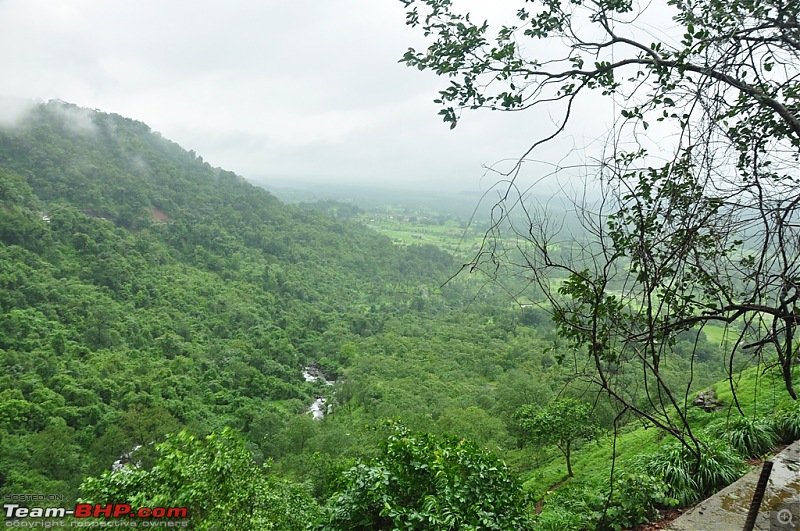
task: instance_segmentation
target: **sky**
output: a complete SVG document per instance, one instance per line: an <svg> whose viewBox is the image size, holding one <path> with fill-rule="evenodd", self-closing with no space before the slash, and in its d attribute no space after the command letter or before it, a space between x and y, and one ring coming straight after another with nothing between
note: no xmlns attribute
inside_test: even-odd
<svg viewBox="0 0 800 531"><path fill-rule="evenodd" d="M61 100L143 121L155 131L204 157L207 162L260 182L344 183L385 188L473 191L488 189L498 178L484 167L519 157L533 141L552 129L554 116L545 113L470 112L453 131L441 121L434 99L448 81L397 62L409 46L425 46L419 31L406 27L403 6L398 0L307 0L303 2L267 0L69 0L0 0L0 96ZM566 150L591 144L611 110L588 109L584 126L579 120L564 140L535 152L536 158L557 162ZM491 5L473 0L474 7L489 17L509 8L510 0L499 0ZM536 180L547 165L527 165L523 178Z"/></svg>

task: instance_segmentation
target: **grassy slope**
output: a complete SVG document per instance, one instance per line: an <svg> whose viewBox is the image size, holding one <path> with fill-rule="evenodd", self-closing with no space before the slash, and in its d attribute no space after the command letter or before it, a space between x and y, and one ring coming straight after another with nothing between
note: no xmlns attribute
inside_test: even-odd
<svg viewBox="0 0 800 531"><path fill-rule="evenodd" d="M733 380L740 406L747 415L766 415L793 402L784 389L778 371L772 370L762 375L763 368L753 367L745 370ZM567 485L592 487L608 483L614 440L612 433L595 442L589 443L573 453L573 468L575 476L559 486ZM522 451L514 458L521 459L525 455L537 458L541 465L528 474L524 486L536 499L544 498L551 487L561 482L566 477L566 465L563 457L554 447L535 457L528 452ZM652 454L666 440L657 429L638 427L633 424L621 430L616 439L617 466L623 470L636 456ZM724 379L713 386L718 398L726 407L720 411L708 413L692 406L693 429L700 431L713 421L724 420L730 416L738 415L734 403L730 383ZM800 382L800 376L795 376L795 383Z"/></svg>

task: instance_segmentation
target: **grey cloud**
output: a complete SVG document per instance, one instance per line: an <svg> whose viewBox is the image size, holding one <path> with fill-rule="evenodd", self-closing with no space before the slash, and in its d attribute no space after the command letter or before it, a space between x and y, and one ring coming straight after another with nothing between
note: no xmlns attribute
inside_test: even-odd
<svg viewBox="0 0 800 531"><path fill-rule="evenodd" d="M5 97L0 94L0 127L15 127L24 119L37 103L35 100L15 97Z"/></svg>
<svg viewBox="0 0 800 531"><path fill-rule="evenodd" d="M520 155L549 122L547 116L470 113L454 132L442 124L432 101L448 81L404 67L397 62L407 47L420 44L420 35L405 27L402 6L397 1L353 0L294 2L238 0L222 3L209 0L117 0L77 0L55 3L44 0L6 0L0 3L0 47L16 52L0 56L0 94L47 99L55 98L140 120L187 149L193 149L210 163L249 177L287 177L355 182L381 181L473 189L481 185L482 164Z"/></svg>
<svg viewBox="0 0 800 531"><path fill-rule="evenodd" d="M93 136L97 134L98 128L94 121L94 116L93 111L85 108L70 106L54 106L53 109L55 113L62 121L66 129L77 135L86 136Z"/></svg>

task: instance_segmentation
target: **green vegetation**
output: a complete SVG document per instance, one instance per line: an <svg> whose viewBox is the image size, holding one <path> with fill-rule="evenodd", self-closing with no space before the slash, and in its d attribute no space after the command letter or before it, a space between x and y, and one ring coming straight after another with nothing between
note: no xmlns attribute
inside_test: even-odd
<svg viewBox="0 0 800 531"><path fill-rule="evenodd" d="M306 528L319 510L312 497L300 486L282 483L269 477L266 467L255 464L243 441L234 435L228 427L218 435L212 434L201 440L184 431L168 437L166 441L157 445L158 458L151 470L129 467L113 472L106 472L99 478L89 478L81 485L85 503L127 503L134 507L186 507L196 529L209 530L226 528L237 529L277 529L289 531Z"/></svg>
<svg viewBox="0 0 800 531"><path fill-rule="evenodd" d="M632 427L631 416L673 439L627 467L622 498L602 484L575 486L573 493L560 488L537 522L544 528L619 528L647 521L659 504L695 502L738 477L744 470L744 460L768 452L782 436L793 436L796 412L763 416L779 394L797 401L797 336L800 323L800 257L796 165L800 155L800 118L797 111L797 40L785 37L797 27L799 6L765 5L746 0L725 3L713 0L655 6L622 1L596 2L548 0L538 4L522 2L494 20L477 20L449 0L403 0L407 25L419 29L426 41L419 49L409 48L401 60L409 66L448 78L436 99L444 122L455 128L467 110L523 111L542 107L556 117L544 130L534 126L529 148L497 178L507 192L498 200L486 240L466 267L484 271L491 280L525 275L541 293L538 302L551 309L562 348L558 361L566 361L572 349L576 379L587 381L612 406L614 432ZM597 91L614 114L602 149L574 157L571 148L544 162L559 179L575 165L587 179L572 200L582 231L565 231L549 209L530 200L519 178L525 165L539 157L539 147L570 131L585 105L598 106L587 94ZM690 406L695 363L715 354L698 347L707 330L728 368L728 390L716 389L726 402L727 418L704 417ZM641 24L654 13L663 18L667 8L680 41ZM540 409L534 433L544 435L551 410ZM690 362L683 379L673 372L676 359ZM777 63L787 69L777 76L770 73ZM628 487L638 483L639 498ZM536 420L535 407L525 417ZM566 437L554 435L568 449ZM631 511L633 498L641 511Z"/></svg>
<svg viewBox="0 0 800 531"><path fill-rule="evenodd" d="M136 122L55 102L38 107L19 128L0 130L0 231L0 359L3 492L60 492L74 497L83 476L102 473L121 455L141 445L132 459L153 462L151 444L184 427L203 436L230 426L244 433L260 462L292 450L293 418L307 409L318 389L302 379L302 367L318 363L333 377L342 371L348 349L421 300L422 293L435 291L451 268L451 258L433 247L399 247L362 226L283 204L231 173L216 169ZM76 132L70 120L78 116L83 128Z"/></svg>
<svg viewBox="0 0 800 531"><path fill-rule="evenodd" d="M582 440L591 440L599 434L600 430L593 417L590 405L573 399L562 398L554 401L544 408L537 411L535 407L528 405L521 407L516 414L522 430L534 444L555 444L564 455L566 462L568 478L573 476L571 456L574 445Z"/></svg>
<svg viewBox="0 0 800 531"><path fill-rule="evenodd" d="M585 354L558 334L550 315L538 306L544 295L513 276L500 286L466 274L446 282L460 267L468 219L449 212L435 222L429 207L399 206L417 221L394 220L381 230L430 228L434 245L393 241L364 224L379 210L332 202L286 205L232 173L216 169L135 121L54 102L39 106L18 128L0 131L0 494L56 493L93 502L190 507L190 522L197 529L299 529L448 528L547 529L632 526L658 517L656 509L703 496L740 471L740 458L701 462L710 478L699 485L668 484L666 470L637 466L636 455L685 451L664 445L665 433L637 418L590 382ZM692 328L676 336L661 361L660 375L667 384L689 388L685 413L695 431L724 430L719 449L737 457L728 440L750 455L766 452L769 433L784 440L798 434L800 418L783 393L780 367L736 374L738 405L750 420L741 421L726 377L727 365L717 337ZM607 370L640 409L653 408L639 373L609 364ZM689 403L692 394L713 386L725 409L707 414ZM318 396L331 408L321 421L306 412ZM682 469L696 477L695 463L685 457ZM303 370L327 380L306 381Z"/></svg>
<svg viewBox="0 0 800 531"><path fill-rule="evenodd" d="M676 441L672 441L660 447L658 451L641 460L638 466L651 476L662 479L669 486L669 496L676 499L681 506L686 505L697 501L738 479L746 471L742 455L724 441L711 438L702 441L705 446L699 462L687 448Z"/></svg>
<svg viewBox="0 0 800 531"><path fill-rule="evenodd" d="M763 455L776 446L779 438L771 420L766 418L754 418L735 416L727 422L709 427L710 435L716 439L724 440L741 455L750 458L757 457Z"/></svg>
<svg viewBox="0 0 800 531"><path fill-rule="evenodd" d="M427 434L411 434L405 427L397 425L381 445L381 454L371 463L357 465L344 475L342 488L329 505L330 519L323 529L340 530L416 529L521 530L532 528L525 497L520 485L502 461L482 450L472 442L450 438L440 438Z"/></svg>

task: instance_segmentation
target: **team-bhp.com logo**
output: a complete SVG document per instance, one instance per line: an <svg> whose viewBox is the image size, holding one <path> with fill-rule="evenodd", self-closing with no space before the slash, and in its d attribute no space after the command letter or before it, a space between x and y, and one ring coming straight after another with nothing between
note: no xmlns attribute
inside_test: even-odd
<svg viewBox="0 0 800 531"><path fill-rule="evenodd" d="M188 509L184 507L143 507L135 509L130 504L95 504L77 503L74 509L68 509L61 507L24 507L18 504L8 503L3 505L6 521L6 527L32 527L25 524L26 519L50 518L51 519L71 517L75 519L91 518L140 519L145 519L142 524L155 520L145 527L161 527L158 523L159 519L163 519L162 524L169 520L174 524L174 519L185 519L188 515Z"/></svg>

